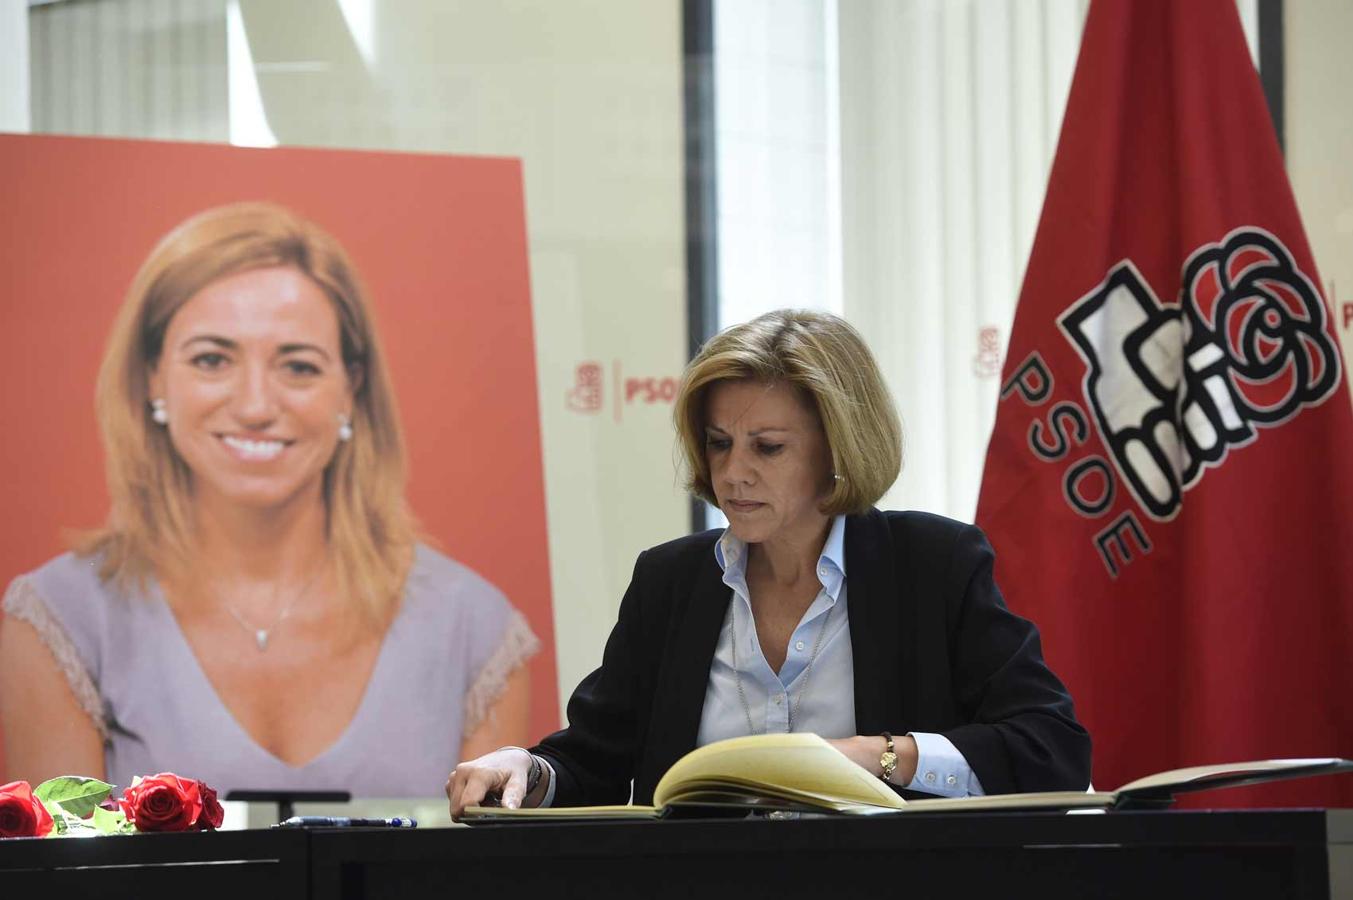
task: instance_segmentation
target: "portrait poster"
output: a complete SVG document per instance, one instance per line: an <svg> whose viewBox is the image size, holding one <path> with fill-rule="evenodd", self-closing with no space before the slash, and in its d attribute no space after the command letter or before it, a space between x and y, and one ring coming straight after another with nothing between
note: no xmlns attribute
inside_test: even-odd
<svg viewBox="0 0 1353 900"><path fill-rule="evenodd" d="M408 455L408 498L428 543L492 581L526 617L542 646L530 663L532 736L556 729L559 715L542 459L521 165L517 159L299 149L250 149L215 145L0 134L0 170L6 209L0 220L0 404L9 433L0 450L3 478L0 573L5 582L66 550L69 534L103 524L108 511L102 450L94 410L95 378L114 318L138 268L163 235L192 215L210 207L246 200L277 202L319 225L342 243L366 287L392 378Z"/></svg>

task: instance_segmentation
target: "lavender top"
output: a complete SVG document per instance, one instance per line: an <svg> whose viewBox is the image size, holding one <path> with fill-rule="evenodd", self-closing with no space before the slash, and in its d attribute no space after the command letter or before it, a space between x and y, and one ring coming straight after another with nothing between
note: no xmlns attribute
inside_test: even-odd
<svg viewBox="0 0 1353 900"><path fill-rule="evenodd" d="M224 795L234 789L348 790L356 797L437 796L457 759L463 736L473 731L506 686L507 677L539 648L524 619L497 589L466 566L419 545L400 609L386 634L356 715L335 743L305 765L290 766L259 745L227 710L203 671L159 589L131 596L97 577L98 560L66 554L13 581L3 600L5 613L32 624L53 653L74 694L103 736L107 780L124 787L135 776L171 771L206 781Z"/></svg>

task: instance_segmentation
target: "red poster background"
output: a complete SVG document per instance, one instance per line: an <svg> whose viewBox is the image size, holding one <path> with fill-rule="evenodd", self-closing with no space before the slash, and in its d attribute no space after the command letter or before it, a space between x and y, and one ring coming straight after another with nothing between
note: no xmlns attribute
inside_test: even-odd
<svg viewBox="0 0 1353 900"><path fill-rule="evenodd" d="M111 323L135 272L160 237L191 214L208 207L243 200L275 201L316 222L344 244L368 290L394 382L409 454L411 502L425 533L440 550L468 565L499 587L526 616L543 647L532 661L532 736L557 728L558 709L535 361L520 161L511 159L293 149L250 149L211 145L13 135L0 135L0 176L5 208L0 220L0 417L8 431L0 446L0 579L3 583L64 550L63 533L100 524L107 511L102 454L93 407L94 381Z"/></svg>

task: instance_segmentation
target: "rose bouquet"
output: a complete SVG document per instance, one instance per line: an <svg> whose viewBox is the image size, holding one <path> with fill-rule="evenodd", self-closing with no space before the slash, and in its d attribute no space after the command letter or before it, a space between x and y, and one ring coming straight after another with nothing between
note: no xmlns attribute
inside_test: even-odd
<svg viewBox="0 0 1353 900"><path fill-rule="evenodd" d="M136 778L119 799L112 799L114 786L100 780L75 776L63 776L51 779L32 789L28 782L20 781L0 786L0 837L42 837L50 835L76 835L213 830L220 827L224 816L216 791L202 782L168 773Z"/></svg>

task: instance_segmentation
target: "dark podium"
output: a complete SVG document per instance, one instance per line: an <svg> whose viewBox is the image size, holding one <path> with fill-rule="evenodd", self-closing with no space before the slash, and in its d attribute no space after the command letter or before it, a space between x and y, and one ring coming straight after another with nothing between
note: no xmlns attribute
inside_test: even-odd
<svg viewBox="0 0 1353 900"><path fill-rule="evenodd" d="M718 897L942 896L1158 898L1176 896L1292 898L1353 897L1353 810L1283 810L1279 811L932 814L865 819L723 820L508 825L426 830L286 830L77 839L0 841L0 883L6 896L26 896L25 889L72 891L100 897L153 895L344 898L434 896L640 897L709 900Z"/></svg>
<svg viewBox="0 0 1353 900"><path fill-rule="evenodd" d="M382 898L452 890L464 896L646 897L709 900L719 897L941 897L1134 898L1171 896L1324 898L1353 895L1353 810L1315 811L911 815L868 819L821 818L792 821L755 820L495 826L448 832L362 834L332 831L311 835L311 887L317 896Z"/></svg>

